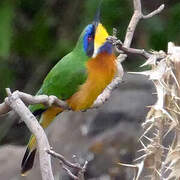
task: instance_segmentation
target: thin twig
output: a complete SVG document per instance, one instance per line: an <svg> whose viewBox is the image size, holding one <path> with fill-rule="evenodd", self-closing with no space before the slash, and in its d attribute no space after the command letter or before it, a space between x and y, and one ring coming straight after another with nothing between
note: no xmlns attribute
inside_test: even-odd
<svg viewBox="0 0 180 180"><path fill-rule="evenodd" d="M147 15L143 15L142 17L143 19L147 19L152 17L158 14L164 9L165 5L163 3L160 7Z"/></svg>
<svg viewBox="0 0 180 180"><path fill-rule="evenodd" d="M50 150L48 148L47 153L49 154L55 158L60 159L58 160L62 161L62 163L71 168L76 168L74 169L81 170L82 169L80 165L77 163L71 163L70 161L66 160L64 156L60 154L55 152L56 151Z"/></svg>
<svg viewBox="0 0 180 180"><path fill-rule="evenodd" d="M117 52L119 53L134 54L140 55L147 59L151 57L152 55L153 54L146 51L143 49L128 48L123 46L123 43L114 36L109 36L107 39L108 42L112 43L115 47Z"/></svg>
<svg viewBox="0 0 180 180"><path fill-rule="evenodd" d="M60 164L61 164L63 169L67 172L69 176L75 180L84 180L84 174L86 170L88 162L88 161L85 162L83 166L82 166L78 163L72 163L66 159L63 155L60 154L55 152L55 151L48 149L47 152L49 154L53 156L53 157L58 159L59 161L60 159ZM78 173L78 176L74 175L69 168L72 168L77 170L78 171L77 175Z"/></svg>
<svg viewBox="0 0 180 180"><path fill-rule="evenodd" d="M132 17L128 27L127 30L124 43L123 42L123 46L129 48L131 44L132 40L133 39L135 30L138 24L141 19L145 19L153 17L155 15L156 15L161 12L164 8L164 4L163 3L160 7L149 14L147 15L143 15L142 11L141 0L136 0L132 1L134 2L134 13Z"/></svg>
<svg viewBox="0 0 180 180"><path fill-rule="evenodd" d="M79 178L71 172L72 171L65 166L63 164L62 167L72 179L77 180L79 180ZM60 164L61 164L61 163L60 162Z"/></svg>

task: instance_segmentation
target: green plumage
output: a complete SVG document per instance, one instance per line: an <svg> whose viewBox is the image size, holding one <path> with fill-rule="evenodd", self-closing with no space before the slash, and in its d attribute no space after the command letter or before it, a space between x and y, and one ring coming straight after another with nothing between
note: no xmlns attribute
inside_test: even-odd
<svg viewBox="0 0 180 180"><path fill-rule="evenodd" d="M60 99L65 100L71 97L74 93L78 91L79 86L83 84L86 80L87 78L86 63L89 59L89 58L86 54L83 48L83 38L85 31L83 31L76 45L76 46L72 52L68 54L59 61L51 70L46 77L40 89L37 94L38 95L44 94L49 95L54 95L58 97ZM31 105L29 109L33 112L37 110L45 108L42 106L44 105L40 105L36 104L38 105Z"/></svg>
<svg viewBox="0 0 180 180"><path fill-rule="evenodd" d="M43 82L43 83L40 89L37 94L38 95L45 94L49 96L52 95L56 96L60 99L62 100L66 100L72 96L72 95L78 91L79 86L83 84L86 80L88 75L87 72L86 67L86 63L89 59L89 58L86 54L83 48L83 39L85 31L83 31L73 51L61 59L52 69L48 74ZM31 136L26 152L22 161L21 167L21 171L22 175L26 175L26 172L30 170L32 168L36 151L36 146L35 142L31 142L34 137L35 136ZM35 105L30 105L29 108L33 113L37 112L41 114L44 111L40 111L46 108L41 104L37 104ZM40 117L40 123L43 123L44 119ZM50 123L53 119L50 119Z"/></svg>
<svg viewBox="0 0 180 180"><path fill-rule="evenodd" d="M88 75L86 64L87 61L93 57L94 49L94 45L96 29L99 23L99 10L97 14L93 23L88 25L81 34L76 46L73 51L61 59L52 69L48 74L45 79L40 89L37 94L38 95L45 94L49 96L53 95L57 97L62 100L67 100L78 91L80 86L86 82ZM48 109L41 104L35 105L30 105L29 108L34 115L40 115L40 123L44 129L50 124L59 113L63 111L61 108L52 107ZM21 171L22 175L26 175L27 172L32 168L35 156L36 150L36 140L34 135L32 135L29 141L28 146L21 164Z"/></svg>

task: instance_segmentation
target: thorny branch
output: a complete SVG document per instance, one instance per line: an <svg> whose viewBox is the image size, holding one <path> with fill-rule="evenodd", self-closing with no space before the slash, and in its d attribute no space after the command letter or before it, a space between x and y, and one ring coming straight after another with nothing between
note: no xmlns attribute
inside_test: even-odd
<svg viewBox="0 0 180 180"><path fill-rule="evenodd" d="M135 166L138 170L139 174L143 173L143 169L146 169L149 176L148 177L152 180L162 180L179 179L180 177L179 171L180 157L180 144L179 146L180 138L179 124L180 114L180 105L179 101L180 91L179 87L180 77L179 69L180 65L180 47L176 47L173 43L168 43L168 54L165 58L160 61L153 64L145 62L151 66L151 70L145 71L139 73L148 76L150 80L154 83L157 93L157 100L148 113L145 121L142 125L145 130L143 134L140 138L140 141L143 147L140 151L144 151L144 155L143 155L136 160L143 160ZM170 132L174 132L174 137L172 141L169 141L169 147L164 147L163 141ZM144 143L147 139L149 143ZM143 168L139 166L143 163ZM139 179L136 177L137 180Z"/></svg>

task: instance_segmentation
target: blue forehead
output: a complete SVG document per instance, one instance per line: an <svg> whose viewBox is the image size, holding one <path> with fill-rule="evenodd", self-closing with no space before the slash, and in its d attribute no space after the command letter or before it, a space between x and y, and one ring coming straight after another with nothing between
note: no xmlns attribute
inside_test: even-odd
<svg viewBox="0 0 180 180"><path fill-rule="evenodd" d="M87 35L88 34L89 35L93 33L94 28L92 24L90 24L88 25L87 26L85 30Z"/></svg>
<svg viewBox="0 0 180 180"><path fill-rule="evenodd" d="M87 25L87 26L85 30L85 34L83 38L83 44L84 50L86 53L88 46L88 36L92 34L93 34L94 28L92 24L91 24Z"/></svg>

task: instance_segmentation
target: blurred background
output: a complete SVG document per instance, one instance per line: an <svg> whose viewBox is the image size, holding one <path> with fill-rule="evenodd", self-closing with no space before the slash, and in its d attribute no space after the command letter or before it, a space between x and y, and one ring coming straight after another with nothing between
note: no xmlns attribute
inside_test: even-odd
<svg viewBox="0 0 180 180"><path fill-rule="evenodd" d="M87 24L92 21L95 13L98 2L97 0L0 0L0 103L6 97L5 88L9 87L13 90L19 90L31 94L35 94L49 70L66 54L72 50L81 32ZM151 105L155 102L156 96L151 94L154 92L153 85L143 77L134 75L129 75L125 74L124 81L113 93L112 96L107 103L97 110L90 110L86 112L68 112L62 114L50 127L47 131L51 146L58 152L64 155L72 161L78 161L89 160L86 178L91 180L96 179L107 180L111 179L124 180L132 179L132 170L118 166L117 162L131 163L135 157L139 144L137 140L142 131L141 124L148 110L146 106ZM180 41L180 4L179 0L142 0L143 12L146 13L151 12L164 2L165 8L162 13L150 19L141 21L136 30L132 45L132 47L166 51L168 41L173 41L178 45ZM20 177L20 165L25 149L25 145L28 141L29 133L25 126L14 121L12 116L1 116L0 127L0 179L5 180L21 180L40 179L38 160L35 163L35 167L27 177ZM132 0L104 0L102 4L101 21L111 35L113 26L118 29L118 37L123 41L128 24L133 12L133 4ZM129 56L127 60L123 64L125 71L139 71L144 69L138 67L145 61L137 56ZM70 179L61 168L57 161L53 159L53 170L56 179ZM78 158L72 159L74 153Z"/></svg>

